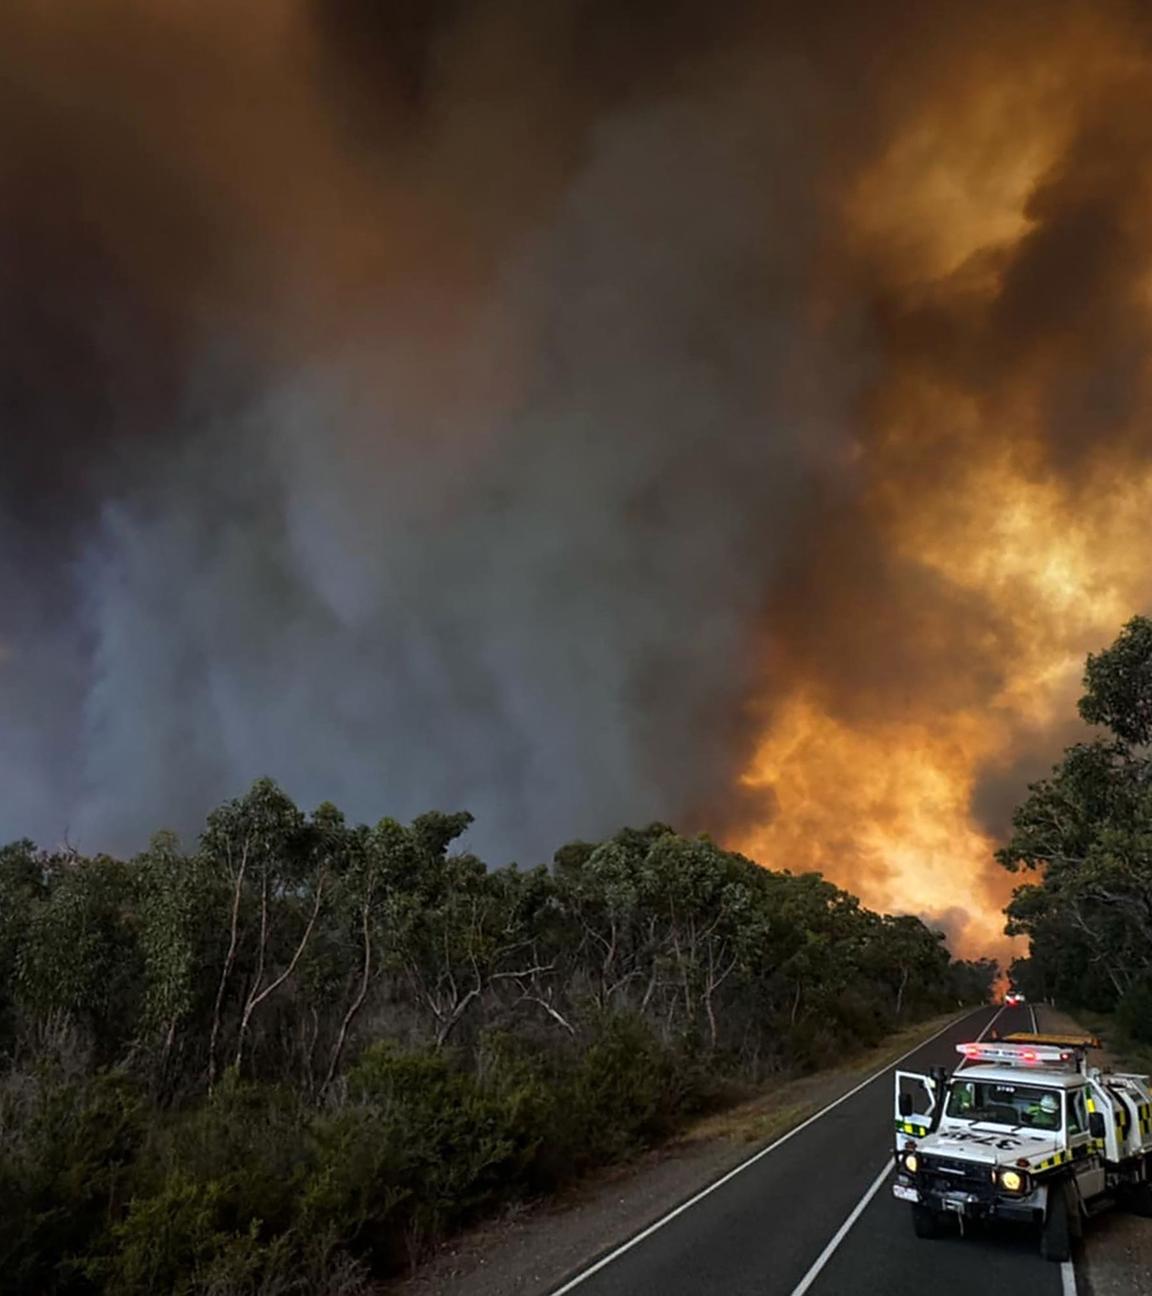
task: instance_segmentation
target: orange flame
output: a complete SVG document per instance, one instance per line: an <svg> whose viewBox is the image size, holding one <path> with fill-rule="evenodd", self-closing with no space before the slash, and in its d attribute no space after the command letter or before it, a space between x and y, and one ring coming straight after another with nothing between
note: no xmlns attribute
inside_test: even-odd
<svg viewBox="0 0 1152 1296"><path fill-rule="evenodd" d="M854 633L863 625L872 646L887 633L906 681L890 680L874 704L793 645L782 645L780 678L770 681L778 701L742 781L767 808L735 841L739 848L770 866L820 870L876 907L937 917L960 953L1022 954L1003 935L1002 907L1013 883L991 860L997 843L973 808L980 786L1022 757L1054 759L1067 740L1085 654L1104 646L1150 595L1144 540L1152 497L1152 472L1135 452L1137 411L1152 390L1146 363L1130 365L1124 378L1141 398L1072 430L1075 464L1060 463L1053 396L1070 377L1105 369L1111 337L1093 335L1102 315L1125 347L1152 340L1131 332L1148 326L1148 238L1134 231L1148 224L1147 150L1098 107L1106 86L1131 83L1134 48L1116 33L1084 24L1073 40L1036 53L1030 65L992 68L981 52L934 91L858 178L845 205L846 240L872 276L887 324L883 368L859 442L858 526L835 538L816 537L808 590L821 625L807 637L839 637L844 671L854 677ZM1088 211L1100 189L1120 208L1104 213L1142 255L1123 281L1089 265L1082 285L1054 299L1049 320L1031 315L1013 332L1013 292L1070 212ZM880 626L892 609L850 572L854 534L877 536L902 616ZM1107 140L1099 164L1080 147L1089 125ZM932 605L919 619L920 590ZM1025 794L1023 778L1008 800Z"/></svg>

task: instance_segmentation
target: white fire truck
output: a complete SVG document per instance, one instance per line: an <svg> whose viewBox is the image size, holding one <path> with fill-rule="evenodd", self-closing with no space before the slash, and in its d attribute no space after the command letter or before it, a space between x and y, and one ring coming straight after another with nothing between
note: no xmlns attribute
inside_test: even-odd
<svg viewBox="0 0 1152 1296"><path fill-rule="evenodd" d="M933 1237L949 1217L957 1219L962 1232L969 1221L997 1218L1039 1225L1043 1257L1055 1261L1067 1260L1072 1239L1080 1236L1083 1220L1117 1203L1152 1218L1152 1089L1149 1076L1104 1072L1088 1063L1087 1050L1101 1045L1091 1036L1017 1034L956 1046L964 1059L950 1076L944 1067L927 1074L896 1072L896 1173L893 1195L911 1204L913 1228L919 1237Z"/></svg>

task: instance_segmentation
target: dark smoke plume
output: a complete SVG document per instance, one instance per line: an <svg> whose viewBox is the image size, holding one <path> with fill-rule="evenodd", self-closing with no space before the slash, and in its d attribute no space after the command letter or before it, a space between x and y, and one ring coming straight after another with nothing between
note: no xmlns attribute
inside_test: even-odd
<svg viewBox="0 0 1152 1296"><path fill-rule="evenodd" d="M5 149L11 272L4 328L22 340L3 364L15 457L6 502L14 559L7 596L3 830L128 849L159 821L190 827L211 803L266 771L306 801L329 796L359 815L464 805L476 812L481 845L496 856L538 857L568 836L658 815L698 816L729 793L743 749L739 709L758 672L756 627L768 579L813 477L827 471L851 380L820 380L822 342L808 320L807 285L824 230L818 163L797 150L797 121L776 111L783 93L800 113L820 114L818 79L789 56L732 61L723 44L739 24L642 6L629 24L610 6L440 6L269 7L247 32L226 7L174 14L121 0L97 13L19 5L4 18L14 150Z"/></svg>
<svg viewBox="0 0 1152 1296"><path fill-rule="evenodd" d="M948 862L926 853L915 898L871 830L908 833L895 772L878 793L845 789L838 755L864 736L947 779L979 851L982 812L1002 828L1007 783L1051 749L1057 708L1019 705L1020 679L1097 644L1108 618L1054 613L1032 570L983 559L982 491L998 471L1046 526L1035 484L1116 549L1088 501L1147 467L1147 61L1139 11L1116 4L943 5L826 6L802 21L785 6L475 0L278 0L239 16L234 5L114 0L54 7L14 0L0 17L0 392L7 471L0 485L0 833L130 851L157 825L192 829L209 806L266 773L307 804L329 797L358 817L464 806L476 814L475 846L494 859L538 860L564 840L654 818L721 830L777 867L817 866L886 902L966 918L932 879ZM1142 573L1124 572L1115 606L1143 595Z"/></svg>

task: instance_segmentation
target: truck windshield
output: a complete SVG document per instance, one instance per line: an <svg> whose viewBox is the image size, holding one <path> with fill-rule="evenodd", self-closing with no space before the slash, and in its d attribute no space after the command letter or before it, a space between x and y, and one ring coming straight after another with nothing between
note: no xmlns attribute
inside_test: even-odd
<svg viewBox="0 0 1152 1296"><path fill-rule="evenodd" d="M1015 1127L1025 1126L1052 1131L1062 1128L1060 1091L1010 1083L985 1081L954 1081L950 1087L946 1115L955 1118L1004 1124Z"/></svg>

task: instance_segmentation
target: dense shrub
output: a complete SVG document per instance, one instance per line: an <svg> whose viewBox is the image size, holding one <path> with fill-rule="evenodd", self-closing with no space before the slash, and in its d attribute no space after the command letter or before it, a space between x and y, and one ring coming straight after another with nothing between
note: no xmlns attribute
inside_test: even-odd
<svg viewBox="0 0 1152 1296"><path fill-rule="evenodd" d="M814 1066L877 1039L899 1019L986 997L995 968L950 963L939 938L916 919L875 915L819 876L772 873L703 839L685 840L661 824L559 851L553 870L494 870L449 849L469 817L431 814L412 823L350 828L330 805L306 818L272 783L214 812L196 852L188 856L165 834L134 862L39 854L26 842L0 851L0 1155L0 1292L288 1296L352 1296L415 1259L436 1236L664 1138L688 1117L768 1073Z"/></svg>
<svg viewBox="0 0 1152 1296"><path fill-rule="evenodd" d="M131 1082L120 1072L71 1078L50 1062L30 1073L10 1073L0 1087L0 1291L18 1293L53 1290L57 1285L85 1289L77 1276L86 1257L130 1192L129 1181L144 1134L145 1109Z"/></svg>
<svg viewBox="0 0 1152 1296"><path fill-rule="evenodd" d="M1127 1037L1138 1044L1152 1044L1152 975L1147 974L1132 985L1119 1000L1115 1014L1117 1024Z"/></svg>

